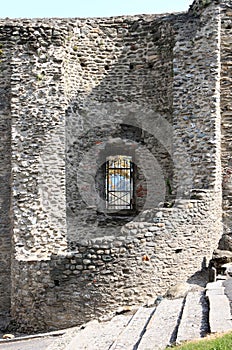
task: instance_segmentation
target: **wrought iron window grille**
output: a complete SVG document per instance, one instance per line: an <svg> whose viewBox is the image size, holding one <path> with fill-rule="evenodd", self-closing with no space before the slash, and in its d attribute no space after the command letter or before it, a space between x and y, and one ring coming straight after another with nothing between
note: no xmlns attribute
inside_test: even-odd
<svg viewBox="0 0 232 350"><path fill-rule="evenodd" d="M107 157L106 162L106 172L105 185L106 209L110 211L132 210L134 207L134 167L131 156L120 155L116 155Z"/></svg>

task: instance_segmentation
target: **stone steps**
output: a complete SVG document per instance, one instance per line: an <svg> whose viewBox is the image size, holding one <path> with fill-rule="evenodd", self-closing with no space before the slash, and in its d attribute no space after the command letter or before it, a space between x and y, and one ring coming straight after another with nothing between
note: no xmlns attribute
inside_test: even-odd
<svg viewBox="0 0 232 350"><path fill-rule="evenodd" d="M215 333L226 332L232 329L232 325L230 307L230 303L228 297L224 293L225 289L223 285L223 281L219 281L208 283L206 287L206 295L209 301L209 324L211 333Z"/></svg>
<svg viewBox="0 0 232 350"><path fill-rule="evenodd" d="M208 307L207 302L205 298L204 292L189 292L186 297L185 303L181 319L178 330L176 342L180 343L184 341L191 340L203 337L207 334L208 330L208 324L207 320L208 312Z"/></svg>
<svg viewBox="0 0 232 350"><path fill-rule="evenodd" d="M123 331L130 321L132 317L131 315L118 315L113 318L110 322L104 322L100 323L97 321L89 322L86 327L82 330L80 330L78 334L73 338L71 342L64 350L78 350L76 349L85 350L92 350L107 349L111 348L112 343L118 338L119 334Z"/></svg>
<svg viewBox="0 0 232 350"><path fill-rule="evenodd" d="M140 307L138 310L130 321L125 329L119 336L109 349L112 350L131 350L135 349L140 342L146 329L146 327L156 309L155 307L151 308Z"/></svg>
<svg viewBox="0 0 232 350"><path fill-rule="evenodd" d="M181 317L184 299L180 297L179 299L171 300L165 299L161 301L152 317L147 326L144 334L139 344L137 349L140 350L163 349L175 341L178 324L180 317Z"/></svg>
<svg viewBox="0 0 232 350"><path fill-rule="evenodd" d="M141 307L133 314L124 314L115 316L111 321L105 322L92 321L85 325L83 329L79 328L76 332L72 339L65 342L65 337L58 343L53 344L53 348L49 346L49 350L100 350L161 350L174 343L180 343L184 341L200 338L206 335L209 331L208 316L209 316L210 327L212 333L226 331L232 329L232 325L228 299L224 294L224 288L221 281L217 282L209 283L207 287L207 296L209 300L210 311L208 315L208 304L204 291L189 292L185 298L171 299L163 299L157 307Z"/></svg>

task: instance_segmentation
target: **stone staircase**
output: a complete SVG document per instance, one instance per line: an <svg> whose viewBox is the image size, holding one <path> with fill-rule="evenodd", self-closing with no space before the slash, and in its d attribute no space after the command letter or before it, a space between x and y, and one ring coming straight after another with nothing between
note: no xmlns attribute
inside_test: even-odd
<svg viewBox="0 0 232 350"><path fill-rule="evenodd" d="M209 316L208 304L204 291L191 291L184 297L170 300L165 298L155 307L141 307L133 314L123 314L115 316L111 321L105 322L92 321L86 324L83 329L78 329L71 341L65 342L65 335L46 350L100 350L160 350L171 344L202 337L209 333L208 314Z"/></svg>
<svg viewBox="0 0 232 350"><path fill-rule="evenodd" d="M225 294L225 289L224 285L223 280L218 280L207 284L206 289L206 295L209 301L209 321L210 329L211 333L215 333L226 332L232 330L232 322L229 298Z"/></svg>
<svg viewBox="0 0 232 350"><path fill-rule="evenodd" d="M96 320L90 322L80 327L75 327L64 331L63 336L53 337L54 341L47 346L42 343L38 343L41 350L163 350L170 345L204 337L207 333L218 333L232 330L232 325L230 307L230 303L232 303L232 278L225 281L219 280L207 284L206 290L191 290L183 297L172 299L165 298L157 301L158 305L150 307L143 306L136 310L128 310L127 308L120 310L121 313L113 317L110 321L100 322ZM27 345L26 340L21 339L20 344ZM5 349L3 344L0 343L0 348ZM15 339L17 347L19 345Z"/></svg>

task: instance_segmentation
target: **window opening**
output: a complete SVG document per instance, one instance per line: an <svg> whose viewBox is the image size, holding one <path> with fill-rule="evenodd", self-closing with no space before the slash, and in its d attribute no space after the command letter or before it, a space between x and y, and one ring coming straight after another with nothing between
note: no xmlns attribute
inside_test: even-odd
<svg viewBox="0 0 232 350"><path fill-rule="evenodd" d="M120 210L127 209L133 209L133 186L134 188L133 179L133 174L134 170L131 156L118 155L107 157L106 168L106 205L107 209L114 209Z"/></svg>

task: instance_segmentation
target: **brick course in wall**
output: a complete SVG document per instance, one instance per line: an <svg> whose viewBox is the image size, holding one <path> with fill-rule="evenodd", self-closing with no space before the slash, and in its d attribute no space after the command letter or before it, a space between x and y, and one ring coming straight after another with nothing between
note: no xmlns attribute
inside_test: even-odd
<svg viewBox="0 0 232 350"><path fill-rule="evenodd" d="M193 2L188 13L164 15L144 15L89 19L44 19L0 20L1 79L3 86L0 95L2 128L0 129L2 154L0 175L1 227L2 250L0 262L6 269L1 275L3 283L0 287L0 313L9 314L20 330L49 330L72 326L115 311L121 305L140 304L163 293L174 284L192 279L196 273L207 266L222 234L222 181L221 160L224 167L229 167L230 131L226 124L230 102L227 81L229 62L230 1L201 1ZM104 195L104 165L108 155L132 155L136 174L134 181L136 210L130 213L110 213L106 210ZM224 189L224 208L230 197ZM223 126L221 143L221 116Z"/></svg>

